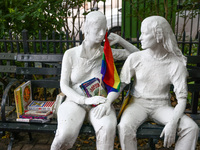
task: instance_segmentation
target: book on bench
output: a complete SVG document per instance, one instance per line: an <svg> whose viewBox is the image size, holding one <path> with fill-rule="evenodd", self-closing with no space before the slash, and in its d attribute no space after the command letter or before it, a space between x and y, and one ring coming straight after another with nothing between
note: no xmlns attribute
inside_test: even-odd
<svg viewBox="0 0 200 150"><path fill-rule="evenodd" d="M31 81L26 81L28 82L24 82L14 90L14 96L16 107L17 116L19 119L19 115L24 114L25 110L26 110L28 105L32 100L31 84Z"/></svg>
<svg viewBox="0 0 200 150"><path fill-rule="evenodd" d="M99 95L99 87L100 89L100 96L106 97L107 95L107 93L104 88L103 85L100 85L100 81L99 79L94 77L94 78L91 79L82 83L80 86L80 87L85 95L86 96L88 97L97 96Z"/></svg>

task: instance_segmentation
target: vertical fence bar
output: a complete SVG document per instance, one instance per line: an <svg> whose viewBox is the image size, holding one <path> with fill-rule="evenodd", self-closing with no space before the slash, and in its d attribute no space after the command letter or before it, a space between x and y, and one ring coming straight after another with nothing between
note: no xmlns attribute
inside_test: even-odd
<svg viewBox="0 0 200 150"><path fill-rule="evenodd" d="M59 42L60 46L60 54L64 53L63 52L62 41L62 35L60 33L60 38Z"/></svg>
<svg viewBox="0 0 200 150"><path fill-rule="evenodd" d="M22 36L23 44L24 54L30 53L29 52L29 45L27 39L28 41L28 32L25 28L22 32Z"/></svg>
<svg viewBox="0 0 200 150"><path fill-rule="evenodd" d="M7 50L7 46L5 36L3 36L3 39L4 43L3 41L4 45L4 52L9 52Z"/></svg>
<svg viewBox="0 0 200 150"><path fill-rule="evenodd" d="M136 26L136 38L137 36L137 32L139 29L139 24L140 20L139 22L139 17L137 14L137 19L136 23L137 21ZM137 8L136 12L139 13L139 7L140 5L139 0L137 0L137 6L136 10ZM131 23L130 27L131 25L131 30L130 28L131 31L131 35L130 33L131 37L133 32L132 33L132 18L134 17L129 18L131 19L130 21ZM130 11L131 9L131 14L133 14L133 11L131 6Z"/></svg>
<svg viewBox="0 0 200 150"><path fill-rule="evenodd" d="M185 32L184 30L182 41L182 52L184 55L185 42Z"/></svg>
<svg viewBox="0 0 200 150"><path fill-rule="evenodd" d="M47 53L50 53L49 46L48 36L46 36L46 43L47 49Z"/></svg>
<svg viewBox="0 0 200 150"><path fill-rule="evenodd" d="M35 36L33 36L33 49L34 53L37 53L36 43L35 39L36 40Z"/></svg>
<svg viewBox="0 0 200 150"><path fill-rule="evenodd" d="M14 52L12 39L12 32L13 31L9 30L9 38L11 41L10 42L11 52L13 53Z"/></svg>
<svg viewBox="0 0 200 150"><path fill-rule="evenodd" d="M83 39L82 31L79 31L79 39L80 39L79 43L81 46Z"/></svg>
<svg viewBox="0 0 200 150"><path fill-rule="evenodd" d="M192 37L190 37L189 44L189 55L193 54L192 53Z"/></svg>
<svg viewBox="0 0 200 150"><path fill-rule="evenodd" d="M190 31L190 37L192 37L192 33L193 25L193 18L192 16L191 20ZM192 12L191 11L192 15L193 16L193 10L191 10Z"/></svg>
<svg viewBox="0 0 200 150"><path fill-rule="evenodd" d="M69 35L67 30L66 33L66 46L68 51L69 47L69 40L68 42L69 38Z"/></svg>
<svg viewBox="0 0 200 150"><path fill-rule="evenodd" d="M180 0L178 0L177 9L176 22L175 23L176 31L175 35L176 33L176 39L178 39L178 32L179 18L179 14L180 4Z"/></svg>
<svg viewBox="0 0 200 150"><path fill-rule="evenodd" d="M140 43L139 39L140 33L138 29L137 34L137 48L139 48L139 41Z"/></svg>
<svg viewBox="0 0 200 150"><path fill-rule="evenodd" d="M171 5L170 18L170 24L173 25L173 16L174 10L173 12L174 7L174 3L173 2L175 1L171 0Z"/></svg>
<svg viewBox="0 0 200 150"><path fill-rule="evenodd" d="M56 49L55 36L55 31L53 31L52 34L53 43L53 47L54 53L56 53Z"/></svg>
<svg viewBox="0 0 200 150"><path fill-rule="evenodd" d="M198 9L198 14L197 27L197 32L196 39L198 39L199 33L199 27L200 17L200 13Z"/></svg>
<svg viewBox="0 0 200 150"><path fill-rule="evenodd" d="M76 45L76 40L74 35L73 37L73 47L77 46Z"/></svg>
<svg viewBox="0 0 200 150"><path fill-rule="evenodd" d="M40 43L39 41L40 45L40 52L43 53L42 42L42 38L41 31L39 31L39 37Z"/></svg>
<svg viewBox="0 0 200 150"><path fill-rule="evenodd" d="M123 38L125 38L125 32L126 34L125 30L125 26L126 22L125 19L126 21L125 16L126 18L125 13L125 9L124 7L123 9L123 13L122 11L123 17L123 24L122 22L123 26L123 31L122 29L123 33ZM125 7L126 5L126 1L124 0L123 2L123 6Z"/></svg>
<svg viewBox="0 0 200 150"><path fill-rule="evenodd" d="M16 41L17 39L16 43L17 49L17 53L20 53L20 48L18 38L17 34L16 36Z"/></svg>

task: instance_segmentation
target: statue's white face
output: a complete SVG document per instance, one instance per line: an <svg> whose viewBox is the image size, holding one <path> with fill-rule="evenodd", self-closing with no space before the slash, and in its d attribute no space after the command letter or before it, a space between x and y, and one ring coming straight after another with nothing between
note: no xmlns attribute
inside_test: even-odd
<svg viewBox="0 0 200 150"><path fill-rule="evenodd" d="M141 34L139 40L141 41L142 49L146 49L149 48L153 49L154 47L157 43L156 39L153 34L151 30L148 29L146 24L142 24L141 27Z"/></svg>
<svg viewBox="0 0 200 150"><path fill-rule="evenodd" d="M106 22L102 20L99 20L97 23L92 25L93 26L87 27L89 28L87 36L88 36L87 39L91 41L89 42L100 43L101 43L104 38L106 31L107 26L106 28Z"/></svg>

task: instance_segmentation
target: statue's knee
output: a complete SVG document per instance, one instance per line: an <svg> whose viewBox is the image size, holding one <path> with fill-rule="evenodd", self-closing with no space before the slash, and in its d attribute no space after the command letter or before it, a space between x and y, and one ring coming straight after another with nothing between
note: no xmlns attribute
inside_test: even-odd
<svg viewBox="0 0 200 150"><path fill-rule="evenodd" d="M98 129L97 134L101 134L107 136L107 137L112 136L112 137L115 136L116 130L116 123L107 123L103 125L101 126L103 127L99 128L99 131Z"/></svg>
<svg viewBox="0 0 200 150"><path fill-rule="evenodd" d="M199 128L197 124L192 120L188 120L190 121L184 122L184 126L180 125L183 127L178 128L179 134L182 136L184 136L188 134L195 136L198 136L199 132Z"/></svg>
<svg viewBox="0 0 200 150"><path fill-rule="evenodd" d="M119 134L122 136L127 136L132 138L136 138L136 131L137 129L133 127L135 126L131 126L129 123L125 122L120 122L117 127L118 127Z"/></svg>
<svg viewBox="0 0 200 150"><path fill-rule="evenodd" d="M199 129L198 125L194 122L191 126L191 131L194 133L198 134L199 133Z"/></svg>
<svg viewBox="0 0 200 150"><path fill-rule="evenodd" d="M59 149L68 149L73 147L73 143L74 143L73 141L74 137L73 139L74 135L72 131L71 133L70 130L66 130L65 132L57 131L55 138L53 142L54 147L57 147Z"/></svg>
<svg viewBox="0 0 200 150"><path fill-rule="evenodd" d="M113 122L108 122L110 123L106 123L105 125L103 125L104 130L108 133L106 134L113 134L114 133L115 134L117 123Z"/></svg>

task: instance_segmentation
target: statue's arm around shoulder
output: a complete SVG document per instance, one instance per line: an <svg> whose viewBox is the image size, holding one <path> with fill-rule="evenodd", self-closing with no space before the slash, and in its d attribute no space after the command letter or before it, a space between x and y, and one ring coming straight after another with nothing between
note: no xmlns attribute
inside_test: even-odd
<svg viewBox="0 0 200 150"><path fill-rule="evenodd" d="M110 43L110 47L111 46L117 43L121 45L124 49L112 49L113 53L113 56L115 60L125 60L131 53L139 51L139 49L129 42L124 39L120 36L116 34L112 33L110 33L110 35L108 37Z"/></svg>

